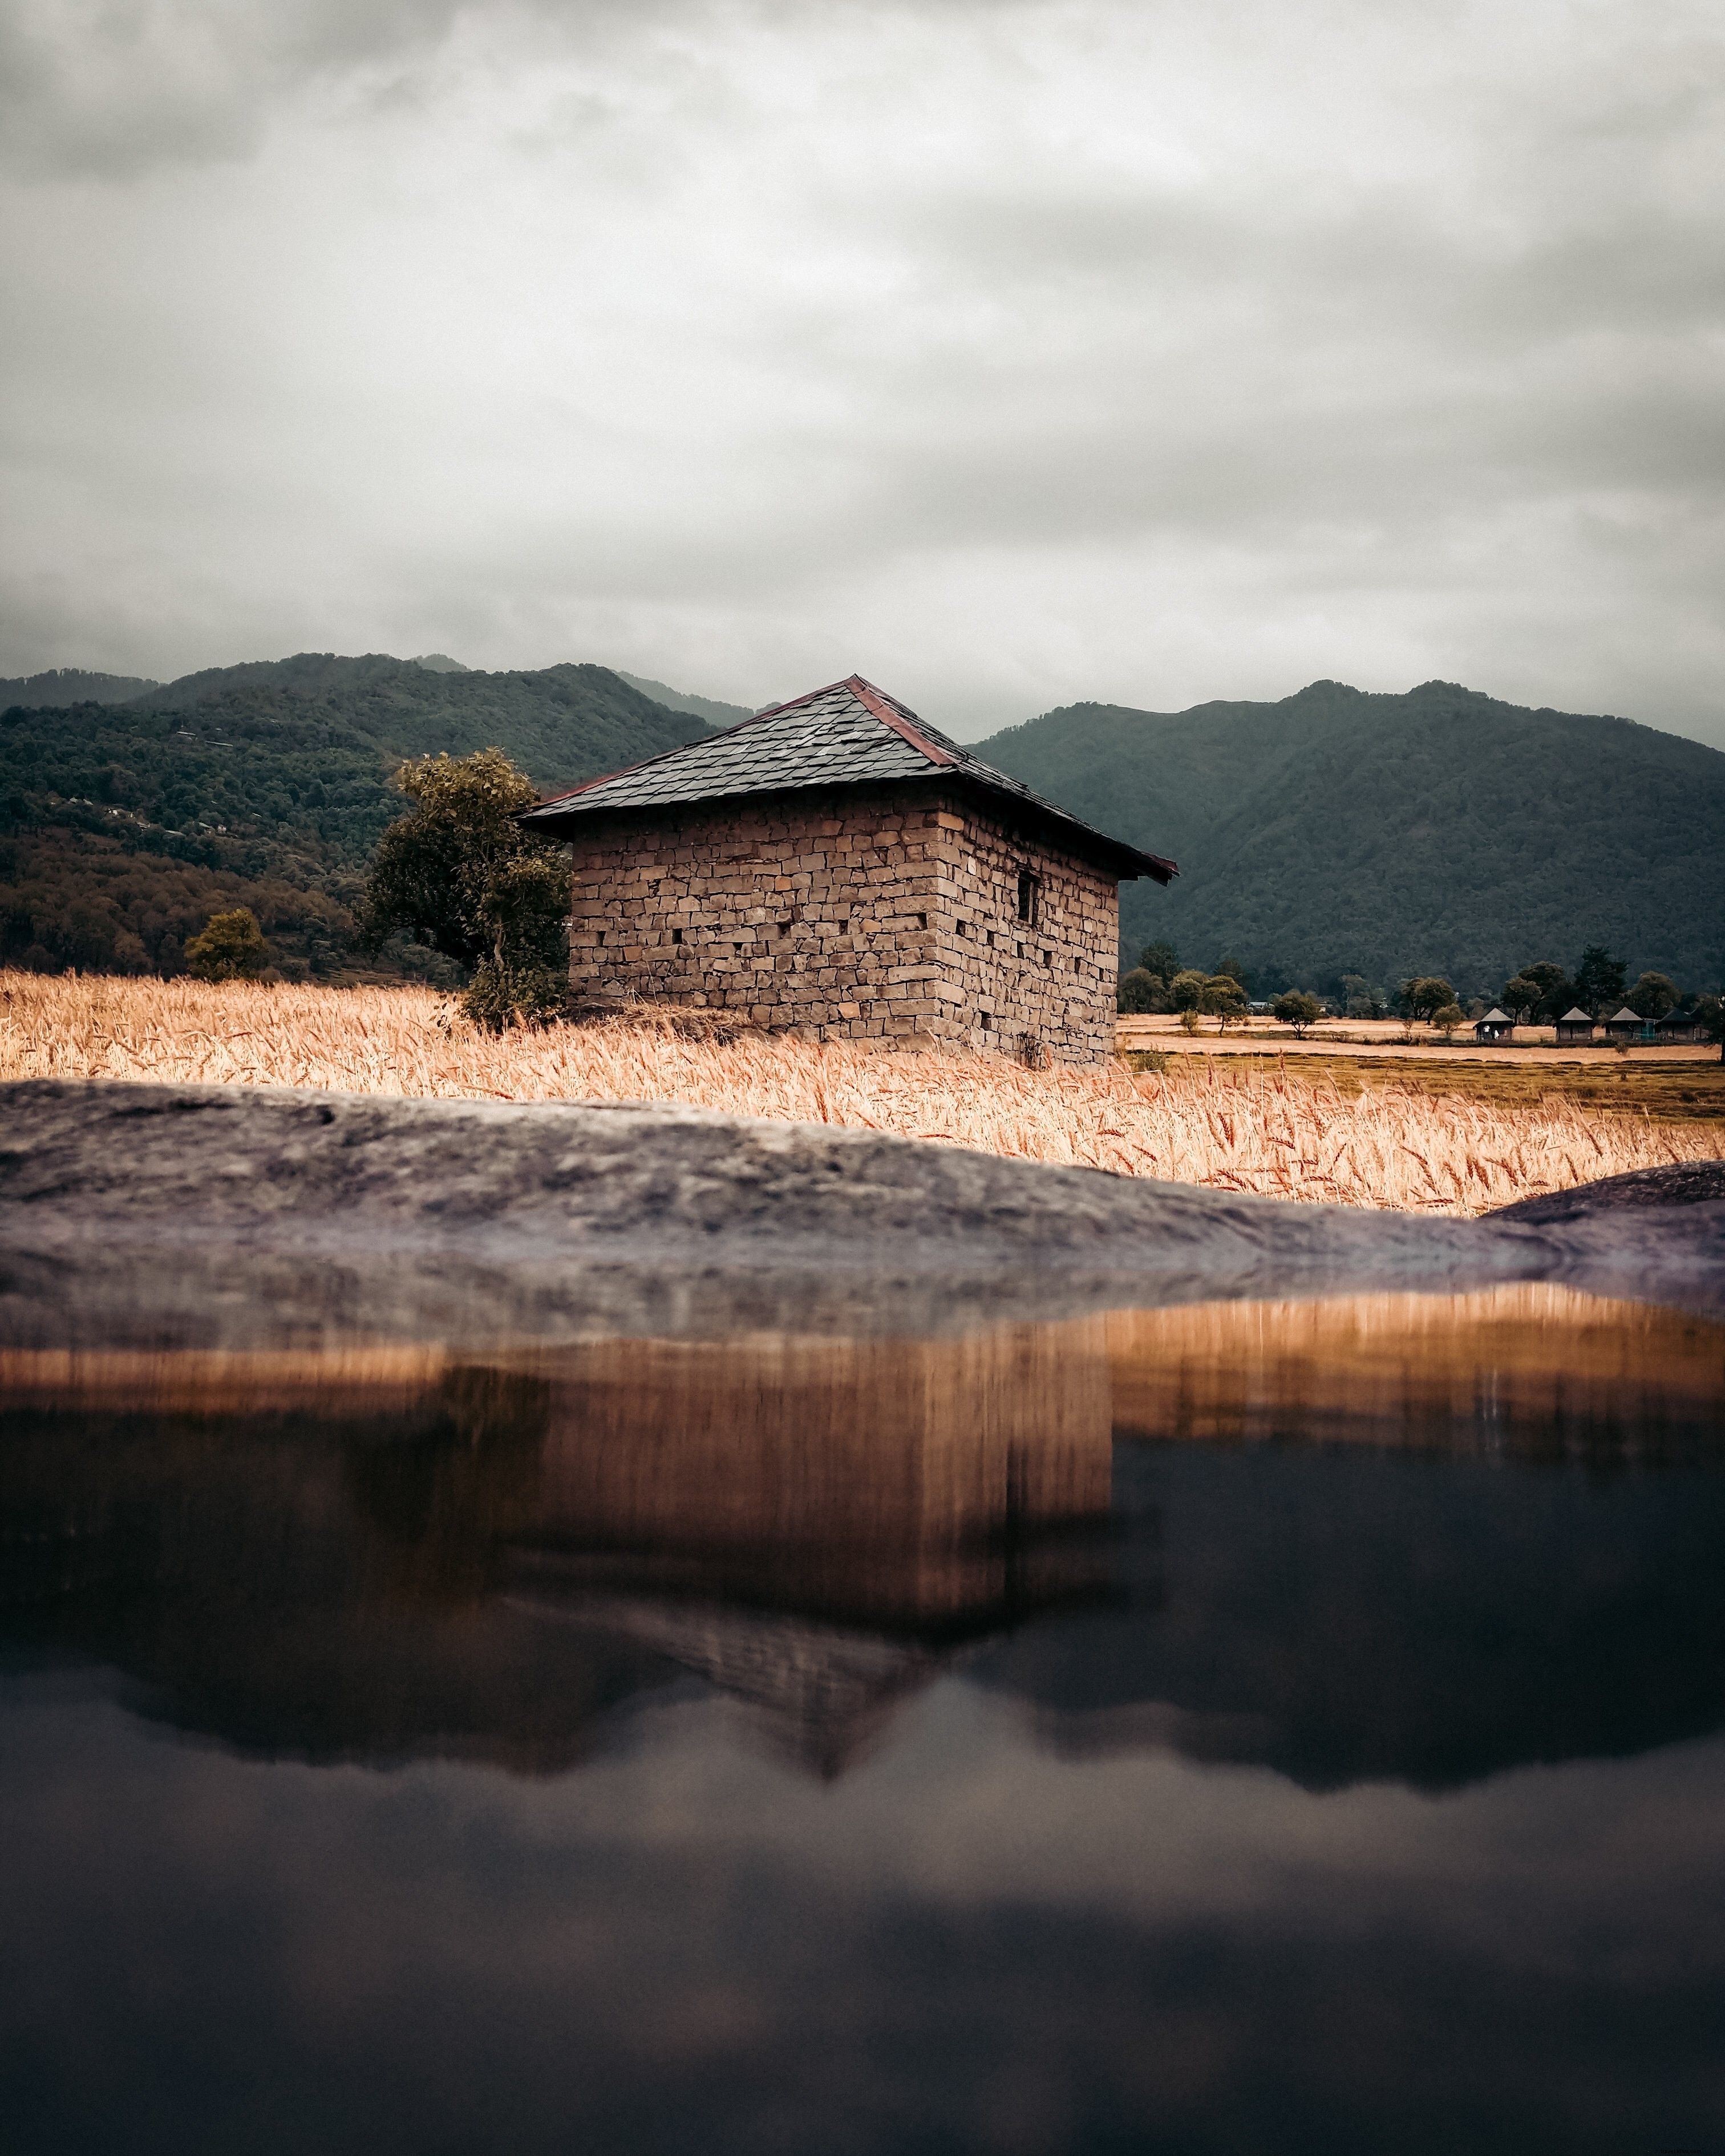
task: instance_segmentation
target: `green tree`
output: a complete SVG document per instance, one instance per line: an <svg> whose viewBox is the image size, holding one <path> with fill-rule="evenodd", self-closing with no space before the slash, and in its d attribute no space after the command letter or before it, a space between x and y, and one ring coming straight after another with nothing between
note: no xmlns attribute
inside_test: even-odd
<svg viewBox="0 0 1725 2156"><path fill-rule="evenodd" d="M1318 998L1308 991L1288 991L1276 997L1271 1004L1271 1014L1276 1020L1291 1028L1296 1038L1303 1039L1308 1029L1323 1016L1323 1008Z"/></svg>
<svg viewBox="0 0 1725 2156"><path fill-rule="evenodd" d="M1576 998L1576 989L1559 966L1548 960L1524 965L1512 981L1506 983L1504 1007L1514 1015L1524 1014L1523 1023L1537 1019L1556 1019ZM1522 998L1528 986L1538 989L1537 999L1530 1004L1524 1000L1512 1004L1507 1000L1512 989Z"/></svg>
<svg viewBox="0 0 1725 2156"><path fill-rule="evenodd" d="M1717 996L1707 996L1699 999L1696 1007L1695 1015L1707 1039L1721 1046L1721 1062L1725 1064L1725 1003Z"/></svg>
<svg viewBox="0 0 1725 2156"><path fill-rule="evenodd" d="M1621 1007L1626 990L1626 968L1623 962L1611 955L1603 945L1593 944L1585 947L1574 981L1574 1002L1596 1019Z"/></svg>
<svg viewBox="0 0 1725 2156"><path fill-rule="evenodd" d="M1244 1019L1246 1014L1246 995L1244 988L1234 976L1219 972L1204 980L1200 1008L1219 1019L1224 1032L1230 1023Z"/></svg>
<svg viewBox="0 0 1725 2156"><path fill-rule="evenodd" d="M1169 995L1174 1009L1181 1012L1202 1010L1206 983L1206 978L1194 969L1183 969L1172 978L1168 984Z"/></svg>
<svg viewBox="0 0 1725 2156"><path fill-rule="evenodd" d="M415 806L383 833L373 857L366 896L364 934L373 948L397 928L475 970L465 1001L471 1016L490 1027L540 1021L561 1009L566 991L568 877L559 843L521 827L516 814L536 798L532 784L499 749L488 748L459 759L440 754L402 765L396 783Z"/></svg>
<svg viewBox="0 0 1725 2156"><path fill-rule="evenodd" d="M1175 947L1165 941L1157 941L1146 945L1139 954L1138 967L1159 977L1165 982L1171 982L1182 969Z"/></svg>
<svg viewBox="0 0 1725 2156"><path fill-rule="evenodd" d="M1229 954L1217 960L1213 968L1213 977L1225 976L1234 980L1240 988L1243 996L1250 996L1250 981L1243 963L1237 957Z"/></svg>
<svg viewBox="0 0 1725 2156"><path fill-rule="evenodd" d="M1432 1014L1431 1022L1435 1028L1444 1034L1446 1041L1451 1038L1456 1028L1464 1023L1466 1015L1459 1003L1453 1000Z"/></svg>
<svg viewBox="0 0 1725 2156"><path fill-rule="evenodd" d="M1541 984L1522 974L1518 974L1507 982L1499 999L1502 1007L1518 1024L1529 1022L1543 1002L1545 991Z"/></svg>
<svg viewBox="0 0 1725 2156"><path fill-rule="evenodd" d="M1645 1019L1656 1021L1677 1006L1681 998L1675 983L1668 976L1660 973L1643 972L1625 998L1629 1007Z"/></svg>
<svg viewBox="0 0 1725 2156"><path fill-rule="evenodd" d="M1167 986L1163 978L1139 966L1128 972L1120 981L1117 993L1117 1009L1120 1013L1138 1014L1154 1013L1167 1007Z"/></svg>
<svg viewBox="0 0 1725 2156"><path fill-rule="evenodd" d="M266 947L260 925L250 908L242 907L212 915L203 932L185 944L185 956L193 971L205 980L216 981L255 978L263 969Z"/></svg>
<svg viewBox="0 0 1725 2156"><path fill-rule="evenodd" d="M1385 1014L1383 998L1364 977L1352 973L1342 976L1343 1006L1346 1016L1355 1019L1382 1019Z"/></svg>
<svg viewBox="0 0 1725 2156"><path fill-rule="evenodd" d="M1401 999L1408 1016L1414 1020L1430 1020L1440 1009L1455 1001L1455 991L1449 981L1440 977L1415 977L1402 982Z"/></svg>

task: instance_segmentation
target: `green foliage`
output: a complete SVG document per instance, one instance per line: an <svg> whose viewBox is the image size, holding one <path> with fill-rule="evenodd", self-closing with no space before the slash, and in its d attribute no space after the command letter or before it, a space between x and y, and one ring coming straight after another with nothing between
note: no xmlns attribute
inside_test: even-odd
<svg viewBox="0 0 1725 2156"><path fill-rule="evenodd" d="M1645 1019L1656 1021L1677 1007L1680 998L1676 987L1667 975L1656 972L1642 973L1625 998L1628 1007Z"/></svg>
<svg viewBox="0 0 1725 2156"><path fill-rule="evenodd" d="M1229 1024L1245 1016L1247 999L1245 989L1234 976L1219 972L1205 979L1203 987L1201 1008L1208 1013L1219 1017L1224 1033Z"/></svg>
<svg viewBox="0 0 1725 2156"><path fill-rule="evenodd" d="M1574 977L1574 1003L1596 1018L1621 1006L1626 992L1627 973L1624 962L1610 954L1601 944L1590 944L1584 950Z"/></svg>
<svg viewBox="0 0 1725 2156"><path fill-rule="evenodd" d="M1243 963L1236 957L1230 954L1218 959L1213 969L1213 976L1224 976L1235 981L1241 989L1243 995L1250 995L1251 983Z"/></svg>
<svg viewBox="0 0 1725 2156"><path fill-rule="evenodd" d="M0 865L0 957L44 971L67 965L172 973L184 969L183 943L212 912L244 903L257 915L285 973L335 979L381 976L450 981L454 963L396 938L366 958L357 944L353 915L369 855L401 805L390 777L400 762L444 750L456 757L496 742L546 791L635 761L705 732L698 718L665 711L603 667L568 665L518 674L440 673L390 658L301 657L194 676L117 706L95 702L0 713L0 828L13 841Z"/></svg>
<svg viewBox="0 0 1725 2156"><path fill-rule="evenodd" d="M1456 1029L1465 1022L1466 1014L1460 1004L1453 1001L1442 1006L1431 1014L1431 1022L1435 1028L1444 1034L1446 1040L1451 1036Z"/></svg>
<svg viewBox="0 0 1725 2156"><path fill-rule="evenodd" d="M185 956L191 970L204 980L217 981L256 978L263 970L265 958L265 942L261 927L250 908L241 907L213 915L203 932L185 946Z"/></svg>
<svg viewBox="0 0 1725 2156"><path fill-rule="evenodd" d="M1449 980L1435 976L1424 976L1404 980L1401 985L1401 1004L1409 1017L1415 1020L1432 1020L1439 1010L1456 1002L1455 992Z"/></svg>
<svg viewBox="0 0 1725 2156"><path fill-rule="evenodd" d="M1156 941L1145 945L1139 954L1138 964L1142 969L1161 977L1164 982L1170 982L1182 969L1178 955L1173 946L1165 941Z"/></svg>
<svg viewBox="0 0 1725 2156"><path fill-rule="evenodd" d="M1513 990L1517 1000L1503 1005L1513 1013L1523 1013L1527 1022L1537 1020L1554 1021L1577 1001L1577 989L1559 965L1551 961L1541 961L1523 966L1514 979L1506 984L1504 995L1507 999ZM1531 1001L1527 998L1529 989L1534 992Z"/></svg>
<svg viewBox="0 0 1725 2156"><path fill-rule="evenodd" d="M1386 1007L1383 995L1362 976L1347 973L1342 978L1342 1002L1343 1014L1353 1019L1379 1019L1386 1016Z"/></svg>
<svg viewBox="0 0 1725 2156"><path fill-rule="evenodd" d="M1127 972L1120 981L1117 992L1117 1009L1120 1013L1137 1014L1153 1013L1168 1008L1167 983L1159 977L1140 967Z"/></svg>
<svg viewBox="0 0 1725 2156"><path fill-rule="evenodd" d="M500 1033L511 1028L530 1028L553 1023L564 1014L567 992L567 970L527 960L511 963L488 957L480 962L461 1001L469 1016L488 1030Z"/></svg>
<svg viewBox="0 0 1725 2156"><path fill-rule="evenodd" d="M1308 991L1287 991L1275 998L1271 1004L1271 1014L1277 1022L1291 1026L1297 1038L1303 1038L1312 1024L1317 1023L1323 1016L1323 1008L1318 998Z"/></svg>
<svg viewBox="0 0 1725 2156"><path fill-rule="evenodd" d="M1195 969L1182 969L1168 983L1169 998L1174 1009L1180 1012L1200 1011L1203 1008L1207 978Z"/></svg>
<svg viewBox="0 0 1725 2156"><path fill-rule="evenodd" d="M538 1022L563 1001L567 973L565 928L570 885L560 843L521 827L516 814L536 798L536 789L501 752L492 747L458 760L442 753L402 766L397 783L415 807L383 833L374 857L365 903L367 937L376 943L397 929L478 971L466 998L469 1014L486 1025Z"/></svg>
<svg viewBox="0 0 1725 2156"><path fill-rule="evenodd" d="M1256 982L1269 988L1439 973L1481 992L1512 974L1527 950L1570 950L1593 938L1692 986L1725 980L1725 754L1620 719L1527 710L1435 680L1401 696L1378 696L1322 681L1277 703L1214 702L1175 715L1082 703L977 744L982 757L1109 833L1178 860L1182 875L1166 891L1145 881L1122 887L1124 947L1153 937L1240 954Z"/></svg>
<svg viewBox="0 0 1725 2156"><path fill-rule="evenodd" d="M1546 992L1541 983L1524 974L1517 974L1507 982L1499 999L1502 1008L1518 1024L1527 1024L1538 1011Z"/></svg>

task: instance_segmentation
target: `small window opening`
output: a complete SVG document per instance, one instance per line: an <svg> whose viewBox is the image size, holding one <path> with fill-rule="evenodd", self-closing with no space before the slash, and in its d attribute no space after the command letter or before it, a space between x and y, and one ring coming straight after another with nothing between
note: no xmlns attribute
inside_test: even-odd
<svg viewBox="0 0 1725 2156"><path fill-rule="evenodd" d="M961 937L968 937L969 932L968 925L963 919L958 919L956 923L956 932Z"/></svg>
<svg viewBox="0 0 1725 2156"><path fill-rule="evenodd" d="M788 933L792 926L790 919L783 919L778 923L778 933L782 937Z"/></svg>
<svg viewBox="0 0 1725 2156"><path fill-rule="evenodd" d="M987 947L993 948L995 943L995 933L992 929L986 932Z"/></svg>
<svg viewBox="0 0 1725 2156"><path fill-rule="evenodd" d="M672 943L680 945L683 941L684 931L680 927L675 927L672 932Z"/></svg>
<svg viewBox="0 0 1725 2156"><path fill-rule="evenodd" d="M927 912L922 912L917 916L919 929L926 930L928 925Z"/></svg>
<svg viewBox="0 0 1725 2156"><path fill-rule="evenodd" d="M1018 880L1018 918L1020 922L1033 927L1039 924L1040 880L1029 871L1020 871Z"/></svg>
<svg viewBox="0 0 1725 2156"><path fill-rule="evenodd" d="M599 946L603 947L606 940L606 932L599 931L598 936L598 942Z"/></svg>

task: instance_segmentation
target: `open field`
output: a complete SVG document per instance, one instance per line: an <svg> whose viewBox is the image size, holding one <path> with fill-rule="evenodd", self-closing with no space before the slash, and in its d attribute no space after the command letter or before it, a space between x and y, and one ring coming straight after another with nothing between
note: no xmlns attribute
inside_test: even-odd
<svg viewBox="0 0 1725 2156"><path fill-rule="evenodd" d="M0 1079L54 1076L180 1083L250 1083L434 1097L675 1101L747 1115L856 1126L1017 1157L1303 1199L1465 1214L1634 1168L1716 1156L1725 1146L1716 1129L1594 1113L1564 1098L1495 1102L1394 1083L1350 1088L1266 1065L1182 1059L1163 1074L1132 1077L1122 1066L1033 1072L1000 1060L873 1052L853 1044L812 1045L750 1034L736 1039L692 1037L686 1024L650 1013L499 1038L482 1033L434 992L411 988L352 989L0 973Z"/></svg>
<svg viewBox="0 0 1725 2156"><path fill-rule="evenodd" d="M1697 1050L1640 1053L1579 1061L1489 1056L1397 1055L1389 1050L1368 1055L1333 1049L1287 1058L1285 1074L1291 1084L1327 1085L1349 1097L1368 1088L1388 1086L1432 1097L1455 1097L1508 1109L1529 1108L1543 1100L1566 1102L1591 1116L1634 1116L1658 1122L1725 1124L1725 1068L1715 1047ZM1200 1051L1183 1060L1237 1072L1252 1066L1253 1059L1232 1050L1214 1057ZM1255 1060L1279 1070L1282 1060L1265 1048Z"/></svg>

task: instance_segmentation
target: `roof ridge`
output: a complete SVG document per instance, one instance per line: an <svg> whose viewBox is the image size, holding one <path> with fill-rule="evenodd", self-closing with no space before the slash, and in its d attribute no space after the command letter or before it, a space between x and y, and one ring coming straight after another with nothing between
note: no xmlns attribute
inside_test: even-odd
<svg viewBox="0 0 1725 2156"><path fill-rule="evenodd" d="M853 675L837 686L847 687L874 716L937 767L954 767L960 762L957 755L929 740L922 730L918 716L859 675Z"/></svg>

